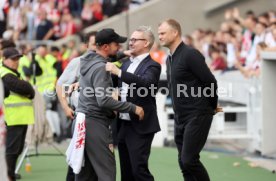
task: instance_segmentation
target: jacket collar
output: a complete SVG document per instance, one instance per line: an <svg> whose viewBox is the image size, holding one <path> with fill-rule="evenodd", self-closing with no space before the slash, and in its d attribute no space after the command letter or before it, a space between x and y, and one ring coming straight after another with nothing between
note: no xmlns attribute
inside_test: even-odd
<svg viewBox="0 0 276 181"><path fill-rule="evenodd" d="M136 69L134 73L136 75L147 61L149 61L150 57L150 55L149 55L145 57Z"/></svg>
<svg viewBox="0 0 276 181"><path fill-rule="evenodd" d="M178 45L178 46L171 56L173 56L179 52L180 50L181 52L182 47L185 47L186 46L183 41Z"/></svg>
<svg viewBox="0 0 276 181"><path fill-rule="evenodd" d="M2 66L8 69L13 72L18 76L16 77L20 77L20 73L18 71L7 66L3 63L2 62Z"/></svg>

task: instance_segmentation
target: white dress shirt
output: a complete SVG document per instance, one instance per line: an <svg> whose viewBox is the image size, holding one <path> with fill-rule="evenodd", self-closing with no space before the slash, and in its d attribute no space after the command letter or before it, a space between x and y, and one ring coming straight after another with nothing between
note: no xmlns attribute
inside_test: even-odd
<svg viewBox="0 0 276 181"><path fill-rule="evenodd" d="M132 62L129 66L127 70L127 72L134 74L134 73L139 65L149 54L150 53L144 53L146 54L142 54L134 58L130 58L131 63ZM121 99L122 102L126 102L127 100L126 101L129 86L130 85L124 82L122 82L122 88L120 93ZM130 117L128 113L120 113L119 116L120 119L126 120L130 120ZM121 77L121 74L118 76Z"/></svg>

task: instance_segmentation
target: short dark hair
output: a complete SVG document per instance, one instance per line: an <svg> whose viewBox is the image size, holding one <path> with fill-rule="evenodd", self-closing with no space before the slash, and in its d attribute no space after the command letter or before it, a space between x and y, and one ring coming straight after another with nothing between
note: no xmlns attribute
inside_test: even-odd
<svg viewBox="0 0 276 181"><path fill-rule="evenodd" d="M89 42L90 37L92 36L96 36L97 31L92 31L84 35L83 42L86 44L90 43Z"/></svg>
<svg viewBox="0 0 276 181"><path fill-rule="evenodd" d="M257 24L261 24L259 25L264 26L262 27L266 29L268 26L264 23L259 21Z"/></svg>
<svg viewBox="0 0 276 181"><path fill-rule="evenodd" d="M266 12L265 12L261 14L257 17L263 17L267 19L268 21L269 17L269 14Z"/></svg>
<svg viewBox="0 0 276 181"><path fill-rule="evenodd" d="M255 23L259 22L257 21L259 20L255 17L248 17L249 19Z"/></svg>
<svg viewBox="0 0 276 181"><path fill-rule="evenodd" d="M16 47L15 43L11 40L2 40L1 43L1 50L5 49L6 48L11 48L9 47L15 48Z"/></svg>
<svg viewBox="0 0 276 181"><path fill-rule="evenodd" d="M253 10L249 10L246 12L246 16L255 16L255 14Z"/></svg>
<svg viewBox="0 0 276 181"><path fill-rule="evenodd" d="M51 52L59 52L60 51L58 47L54 46L51 47Z"/></svg>

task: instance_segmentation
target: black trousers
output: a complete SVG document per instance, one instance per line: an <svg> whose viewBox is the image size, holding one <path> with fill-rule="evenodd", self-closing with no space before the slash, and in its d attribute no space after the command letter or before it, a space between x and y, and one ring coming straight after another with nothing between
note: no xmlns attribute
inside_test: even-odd
<svg viewBox="0 0 276 181"><path fill-rule="evenodd" d="M110 124L111 124L111 121L100 120L96 120L91 118L86 118L86 129L85 148L84 152L85 164L82 168L79 174L76 175L76 181L116 181L116 166L114 152L112 136Z"/></svg>
<svg viewBox="0 0 276 181"><path fill-rule="evenodd" d="M129 122L123 121L120 129L118 133L118 147L120 160L121 174L121 181L154 181L154 178L150 172L148 168L148 161L150 153L152 141L154 136L154 133L149 134L145 135L141 135L135 132L135 131Z"/></svg>
<svg viewBox="0 0 276 181"><path fill-rule="evenodd" d="M75 181L75 175L72 168L69 166L68 167L66 177L66 181ZM73 120L70 119L66 120L72 123L70 123L71 127L70 128L72 129L69 129L69 126L67 129L68 137L72 138L75 124L76 120L75 119Z"/></svg>
<svg viewBox="0 0 276 181"><path fill-rule="evenodd" d="M200 115L192 116L188 116L185 118L175 118L175 142L177 146L178 152L178 158L180 167L185 181L210 181L208 173L203 165L200 161L200 153L204 146L206 142L211 124L212 123L213 115L211 114L204 114Z"/></svg>
<svg viewBox="0 0 276 181"><path fill-rule="evenodd" d="M13 181L15 181L16 180L15 175L16 163L19 156L22 152L24 147L25 139L27 131L27 125L17 125L15 126L7 126L6 145L6 157L8 173L9 178Z"/></svg>

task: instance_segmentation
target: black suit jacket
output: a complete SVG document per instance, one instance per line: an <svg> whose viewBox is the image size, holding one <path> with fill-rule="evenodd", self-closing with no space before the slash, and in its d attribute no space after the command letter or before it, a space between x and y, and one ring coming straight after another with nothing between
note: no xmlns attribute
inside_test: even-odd
<svg viewBox="0 0 276 181"><path fill-rule="evenodd" d="M130 88L128 91L127 98L127 102L131 102L136 105L143 107L145 113L144 120L140 121L137 115L130 112L131 124L135 130L138 134L145 134L154 133L160 131L160 127L157 114L156 101L155 97L151 95L149 87L153 85L157 88L154 91L154 96L156 93L161 71L161 67L159 63L155 62L150 56L147 56L139 65L134 73L134 74L127 72L127 70L132 61L128 60L122 65L121 69L122 71L121 78L119 78L118 85L120 89L122 86L122 81L128 84L135 83L135 88L133 91L133 96L130 96ZM147 88L148 92L147 96L143 97L138 96L137 90L141 87ZM118 123L118 129L120 129L120 120ZM145 91L140 91L143 96Z"/></svg>

